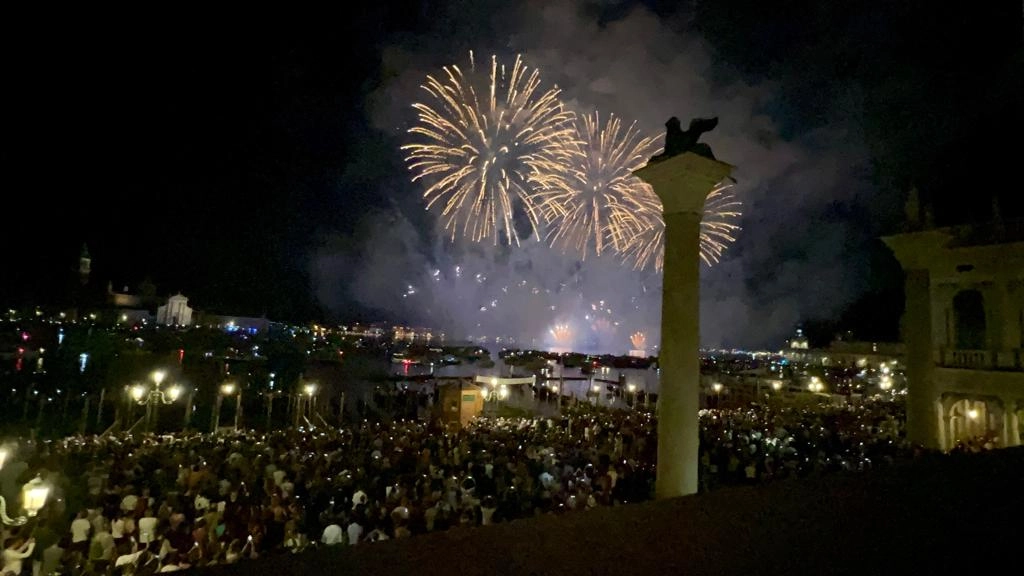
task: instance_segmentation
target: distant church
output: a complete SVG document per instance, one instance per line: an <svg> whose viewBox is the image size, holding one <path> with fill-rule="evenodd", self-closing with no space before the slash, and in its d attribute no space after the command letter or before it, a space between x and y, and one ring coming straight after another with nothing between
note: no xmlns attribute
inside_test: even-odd
<svg viewBox="0 0 1024 576"><path fill-rule="evenodd" d="M154 320L153 310L156 312L155 319L158 324L173 326L190 326L193 321L193 309L187 305L188 299L180 293L170 297L164 305L157 306L158 300L155 286L147 280L140 284L137 293L132 293L126 285L122 291L115 291L113 282L108 280L104 289L93 277L93 263L87 245L83 244L68 292L70 308L67 312L71 319L80 318L92 313L99 313L100 317L122 324L144 324Z"/></svg>
<svg viewBox="0 0 1024 576"><path fill-rule="evenodd" d="M179 293L168 299L167 304L158 307L156 317L157 324L171 326L190 326L192 322L193 309L187 305L188 298Z"/></svg>

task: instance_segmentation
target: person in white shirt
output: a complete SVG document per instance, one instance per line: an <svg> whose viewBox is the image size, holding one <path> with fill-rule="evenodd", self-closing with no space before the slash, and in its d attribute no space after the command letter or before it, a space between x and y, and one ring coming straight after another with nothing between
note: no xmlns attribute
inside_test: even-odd
<svg viewBox="0 0 1024 576"><path fill-rule="evenodd" d="M138 497L135 495L130 493L122 498L120 505L121 510L127 514L131 514L135 511L138 501Z"/></svg>
<svg viewBox="0 0 1024 576"><path fill-rule="evenodd" d="M347 531L348 537L348 541L350 545L356 545L359 541L362 535L364 530L362 526L354 520L348 525Z"/></svg>
<svg viewBox="0 0 1024 576"><path fill-rule="evenodd" d="M138 520L139 542L143 544L147 544L156 539L156 530L158 519L152 515L151 510L147 509L146 516Z"/></svg>
<svg viewBox="0 0 1024 576"><path fill-rule="evenodd" d="M88 519L88 514L87 510L82 510L71 524L70 529L72 543L70 548L87 554L89 541L89 535L92 528L92 524Z"/></svg>
<svg viewBox="0 0 1024 576"><path fill-rule="evenodd" d="M31 556L34 550L35 540L30 538L27 542L21 537L12 537L7 540L2 556L3 562L3 566L2 570L4 574L9 573L16 575L20 575L22 570L22 560Z"/></svg>
<svg viewBox="0 0 1024 576"><path fill-rule="evenodd" d="M116 558L114 566L118 568L128 564L132 564L136 562L146 549L142 547L142 549L129 553L121 555Z"/></svg>
<svg viewBox="0 0 1024 576"><path fill-rule="evenodd" d="M497 508L496 502L493 496L488 495L484 497L481 503L481 524L485 526L493 523L493 516Z"/></svg>
<svg viewBox="0 0 1024 576"><path fill-rule="evenodd" d="M120 543L125 537L125 519L123 514L117 514L111 523L110 528L111 535L116 543Z"/></svg>
<svg viewBox="0 0 1024 576"><path fill-rule="evenodd" d="M332 524L327 526L324 530L321 538L321 542L326 545L331 546L344 543L344 533L341 527L337 524Z"/></svg>
<svg viewBox="0 0 1024 576"><path fill-rule="evenodd" d="M362 490L358 490L353 494L352 501L352 509L355 510L357 506L361 504L365 506L368 502L368 497L366 493Z"/></svg>

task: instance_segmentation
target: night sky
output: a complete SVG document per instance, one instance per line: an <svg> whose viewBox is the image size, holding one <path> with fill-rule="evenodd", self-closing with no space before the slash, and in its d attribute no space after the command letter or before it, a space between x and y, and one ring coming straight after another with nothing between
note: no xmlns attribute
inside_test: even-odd
<svg viewBox="0 0 1024 576"><path fill-rule="evenodd" d="M379 1L308 14L181 12L8 14L3 23L3 147L5 271L0 287L0 303L55 302L68 287L83 241L93 254L94 281L133 288L149 277L163 296L181 290L198 309L295 321L353 318L448 322L395 306L385 288L455 259L439 242L398 151L412 117L408 108L425 73L464 59L467 52L523 54L579 108L610 107L655 133L667 117L719 114L722 126L708 138L720 158L737 164L745 203L744 232L721 266L704 274L703 333L713 344L772 345L798 322L853 330L862 338L895 339L902 298L899 269L876 237L899 230L906 191L916 184L941 224L988 219L995 194L1007 219L1024 213L1015 167L1019 164L1024 90L1021 2L958 4L939 9L936 2L591 2L544 8L547 3ZM379 248L403 232L410 236L397 254Z"/></svg>

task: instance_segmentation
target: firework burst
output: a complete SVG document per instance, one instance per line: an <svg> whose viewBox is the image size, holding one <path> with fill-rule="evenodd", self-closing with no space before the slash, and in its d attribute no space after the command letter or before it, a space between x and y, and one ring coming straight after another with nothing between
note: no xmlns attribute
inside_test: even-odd
<svg viewBox="0 0 1024 576"><path fill-rule="evenodd" d="M643 350L646 346L646 336L642 331L637 331L631 335L630 340L632 345L634 349Z"/></svg>
<svg viewBox="0 0 1024 576"><path fill-rule="evenodd" d="M572 330L568 325L560 324L552 327L549 332L557 344L567 344L571 341L573 334Z"/></svg>
<svg viewBox="0 0 1024 576"><path fill-rule="evenodd" d="M644 184L635 195L631 196L627 205L622 206L620 217L630 239L620 252L624 260L633 264L634 269L644 269L651 265L658 272L664 267L664 222L661 202L650 186ZM735 233L741 228L735 222L741 215L741 203L730 191L732 182L723 182L713 188L706 198L700 229L700 258L709 266L718 262L730 243L735 242Z"/></svg>
<svg viewBox="0 0 1024 576"><path fill-rule="evenodd" d="M446 231L453 240L460 233L475 241L489 240L518 244L520 239L516 226L517 218L525 217L533 234L538 235L538 209L534 202L537 192L569 189L571 158L579 152L575 140L574 115L562 106L557 88L542 90L538 70L527 67L518 55L510 69L499 63L496 56L492 56L488 75L479 74L471 51L468 73L454 65L445 67L440 77L429 76L422 88L430 96L426 102L413 104L418 121L409 131L416 141L403 146L414 181L424 180L430 183L424 194L428 209L438 208Z"/></svg>
<svg viewBox="0 0 1024 576"><path fill-rule="evenodd" d="M570 188L547 187L535 195L543 215L552 227L549 234L552 246L559 245L564 249L574 249L585 259L590 250L599 255L610 248L620 252L628 244L630 229L622 218L628 211L617 209L627 204L628 199L637 194L643 182L632 173L642 167L656 151L655 138L641 136L634 123L624 128L620 119L611 114L602 125L600 113L583 116L577 127L577 137L580 153L574 157L576 161Z"/></svg>

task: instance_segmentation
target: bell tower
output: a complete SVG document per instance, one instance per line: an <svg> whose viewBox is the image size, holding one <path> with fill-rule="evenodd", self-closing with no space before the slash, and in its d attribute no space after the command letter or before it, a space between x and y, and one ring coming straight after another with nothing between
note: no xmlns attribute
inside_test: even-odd
<svg viewBox="0 0 1024 576"><path fill-rule="evenodd" d="M83 244L79 260L79 269L78 267L80 284L84 286L88 283L91 270L91 258L87 249L87 245Z"/></svg>

